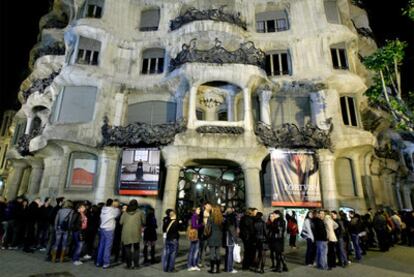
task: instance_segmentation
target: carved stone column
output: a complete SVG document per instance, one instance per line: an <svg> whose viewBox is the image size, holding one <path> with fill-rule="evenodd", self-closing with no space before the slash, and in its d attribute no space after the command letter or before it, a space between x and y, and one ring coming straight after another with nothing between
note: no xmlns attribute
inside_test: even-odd
<svg viewBox="0 0 414 277"><path fill-rule="evenodd" d="M196 117L196 111L197 93L197 87L192 86L190 90L189 102L188 115L188 123L187 127L190 129L194 129L194 124L197 118Z"/></svg>
<svg viewBox="0 0 414 277"><path fill-rule="evenodd" d="M270 106L270 100L272 96L272 91L270 90L263 90L259 93L260 107L260 120L264 123L268 125L271 125Z"/></svg>
<svg viewBox="0 0 414 277"><path fill-rule="evenodd" d="M335 176L335 170L334 166L335 158L329 150L320 150L319 153L320 172L322 193L323 207L330 210L337 209L338 207L338 199L337 201L338 196L336 183Z"/></svg>
<svg viewBox="0 0 414 277"><path fill-rule="evenodd" d="M43 167L41 163L34 163L31 165L32 169L29 183L28 190L28 194L33 196L38 194L40 189L40 186L43 174Z"/></svg>
<svg viewBox="0 0 414 277"><path fill-rule="evenodd" d="M243 89L244 107L244 120L245 130L248 131L252 131L253 129L253 121L252 112L251 99L250 92L249 88L245 88Z"/></svg>
<svg viewBox="0 0 414 277"><path fill-rule="evenodd" d="M227 112L227 120L230 121L234 121L234 102L235 96L234 92L230 91L229 92L226 96Z"/></svg>
<svg viewBox="0 0 414 277"><path fill-rule="evenodd" d="M17 197L17 196L22 178L26 167L27 167L27 163L20 161L12 161L12 169L7 180L6 185L5 192L5 196L8 200L12 200Z"/></svg>
<svg viewBox="0 0 414 277"><path fill-rule="evenodd" d="M412 210L413 209L413 205L411 199L411 186L403 185L402 190L404 206L404 209Z"/></svg>
<svg viewBox="0 0 414 277"><path fill-rule="evenodd" d="M177 92L176 96L175 94L176 106L176 120L178 120L182 118L183 116L183 103L184 93L180 92Z"/></svg>
<svg viewBox="0 0 414 277"><path fill-rule="evenodd" d="M259 176L260 169L255 167L247 167L249 168L244 168L245 188L246 207L253 207L258 209L258 210L263 212L263 204L261 192L261 188L260 175Z"/></svg>
<svg viewBox="0 0 414 277"><path fill-rule="evenodd" d="M180 166L172 164L167 166L167 173L164 192L162 204L162 213L160 214L164 214L164 211L168 209L175 209L176 205L177 192L178 188L178 183L179 175L181 168Z"/></svg>

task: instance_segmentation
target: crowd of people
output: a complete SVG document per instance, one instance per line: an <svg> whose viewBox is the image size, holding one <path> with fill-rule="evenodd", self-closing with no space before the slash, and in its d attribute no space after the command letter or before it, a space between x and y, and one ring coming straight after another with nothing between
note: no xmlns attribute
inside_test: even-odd
<svg viewBox="0 0 414 277"><path fill-rule="evenodd" d="M266 265L266 257L270 257L270 269L275 272L289 271L284 254L285 236L289 236L289 245L293 251L296 247L297 235L306 241L305 264L323 270L331 270L337 266L346 267L352 262L360 262L369 249L378 248L382 251L387 251L396 244L414 246L414 211L391 211L379 210L374 213L370 208L366 214L361 215L353 211L346 213L342 211L312 210L308 212L300 231L295 212L285 216L281 210L275 210L266 216L255 208L249 208L242 214L232 208L224 209L206 202L203 206L194 208L189 218L179 219L175 210L168 208L162 221L163 245L161 260L163 272L176 272L175 260L177 256L181 231L186 229L186 238L189 242L187 265L187 271L200 271L203 266L211 273L219 273L221 269L221 261L224 261L224 272L237 273L234 263L240 261L242 270L264 273ZM136 200L132 200L127 204L122 204L117 200L109 199L104 203L93 205L89 202L74 202L62 197L56 199L56 205L52 206L50 199L46 198L43 202L38 198L30 202L23 197L18 197L14 200L6 202L4 198L0 197L0 236L2 249L21 249L26 252L40 251L45 253L46 259L51 262L64 262L69 257L76 266L82 265L84 261L93 261L96 266L106 269L124 263L127 269L140 268L141 246L143 240L143 264L147 265L159 262L155 257L158 225L153 207L141 210ZM225 251L224 259L220 254L223 247Z"/></svg>

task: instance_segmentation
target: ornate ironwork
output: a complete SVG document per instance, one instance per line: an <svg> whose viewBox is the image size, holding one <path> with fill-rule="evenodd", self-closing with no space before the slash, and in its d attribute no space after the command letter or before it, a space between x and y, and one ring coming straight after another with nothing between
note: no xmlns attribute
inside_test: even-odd
<svg viewBox="0 0 414 277"><path fill-rule="evenodd" d="M333 151L333 146L330 138L330 134L333 130L330 118L329 123L331 127L329 130L322 130L310 123L306 124L304 127L300 128L294 124L290 123L281 124L281 127L275 130L271 128L271 126L262 122L258 122L255 129L256 134L265 146L277 148L288 148L293 149L297 148L318 149L328 149Z"/></svg>
<svg viewBox="0 0 414 277"><path fill-rule="evenodd" d="M23 91L23 97L25 101L27 100L30 95L37 91L41 94L43 94L44 93L46 88L51 85L56 76L58 76L60 73L60 68L59 70L52 73L46 78L40 79L35 79L27 90Z"/></svg>
<svg viewBox="0 0 414 277"><path fill-rule="evenodd" d="M16 150L23 156L25 156L32 155L29 149L30 141L34 138L42 134L44 128L40 127L32 130L30 134L25 134L20 137L17 142L16 146Z"/></svg>
<svg viewBox="0 0 414 277"><path fill-rule="evenodd" d="M239 49L233 51L229 51L224 48L221 41L216 38L215 41L215 46L207 50L200 50L196 49L196 39L192 39L189 44L183 44L181 50L174 59L171 59L169 69L170 72L186 63L205 63L226 64L224 63L247 64L254 65L263 68L265 67L265 53L261 50L255 47L254 43L250 41L243 43L241 43Z"/></svg>
<svg viewBox="0 0 414 277"><path fill-rule="evenodd" d="M224 5L217 9L211 9L202 11L195 8L190 8L184 12L184 14L179 16L174 19L170 21L170 30L173 31L180 28L184 25L194 21L211 20L221 22L225 22L236 25L247 31L247 26L246 22L241 19L240 13L232 14L224 12L225 5Z"/></svg>
<svg viewBox="0 0 414 277"><path fill-rule="evenodd" d="M207 126L201 126L195 129L199 133L211 133L226 134L230 134L239 135L244 133L244 129L243 127L233 126L216 126L211 125Z"/></svg>
<svg viewBox="0 0 414 277"><path fill-rule="evenodd" d="M385 144L385 145L381 147L375 148L375 153L377 157L386 159L390 159L398 161L400 160L400 156L399 152L395 149L394 150L390 144Z"/></svg>
<svg viewBox="0 0 414 277"><path fill-rule="evenodd" d="M186 122L182 119L174 123L170 123L155 125L139 122L133 123L126 126L111 126L107 117L105 117L103 126L101 127L103 137L102 146L135 146L143 144L155 146L166 145L173 142L176 134L184 132L186 129Z"/></svg>

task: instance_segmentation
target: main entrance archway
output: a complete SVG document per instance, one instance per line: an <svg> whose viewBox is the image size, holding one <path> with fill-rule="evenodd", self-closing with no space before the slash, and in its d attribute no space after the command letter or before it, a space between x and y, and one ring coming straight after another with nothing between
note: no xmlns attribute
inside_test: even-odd
<svg viewBox="0 0 414 277"><path fill-rule="evenodd" d="M208 163L196 164L181 169L178 182L177 209L178 214L182 219L186 219L190 216L192 207L198 207L208 202L214 205L218 205L224 209L232 207L241 212L245 207L245 184L243 171L240 166L229 161L209 161Z"/></svg>

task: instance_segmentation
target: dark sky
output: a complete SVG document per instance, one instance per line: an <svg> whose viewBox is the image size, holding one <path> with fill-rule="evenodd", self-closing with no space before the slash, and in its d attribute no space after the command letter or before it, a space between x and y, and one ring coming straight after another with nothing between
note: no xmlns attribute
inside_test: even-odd
<svg viewBox="0 0 414 277"><path fill-rule="evenodd" d="M20 106L17 100L17 93L21 83L27 76L29 72L27 68L29 57L29 51L37 41L38 31L38 24L40 17L47 13L49 9L49 3L54 0L0 0L0 32L1 36L0 51L0 63L1 69L0 76L0 115L4 109L19 109ZM378 44L382 45L386 39L393 39L398 37L402 40L409 42L409 49L402 76L404 91L414 91L414 23L407 18L401 15L401 9L407 5L408 0L394 0L390 1L372 0L366 0L371 26L377 39Z"/></svg>

